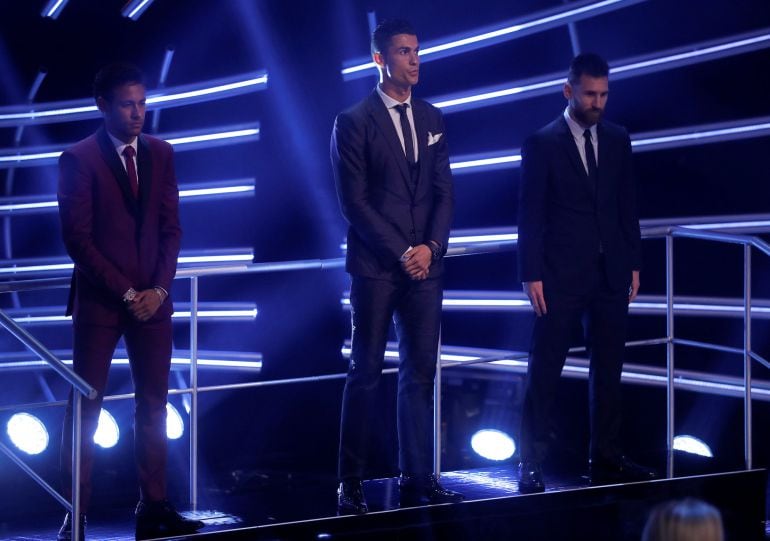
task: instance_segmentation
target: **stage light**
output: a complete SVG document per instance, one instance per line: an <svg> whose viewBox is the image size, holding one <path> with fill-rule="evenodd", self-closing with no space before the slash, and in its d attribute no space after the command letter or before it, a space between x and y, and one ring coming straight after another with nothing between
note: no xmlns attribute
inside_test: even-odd
<svg viewBox="0 0 770 541"><path fill-rule="evenodd" d="M156 105L162 105L163 109L230 97L265 89L267 85L268 75L263 71L256 71L223 78L155 90L147 93L148 110L154 110ZM29 104L0 107L0 127L5 127L35 123L52 123L97 118L100 114L91 97L82 99L45 103L35 103L32 112Z"/></svg>
<svg viewBox="0 0 770 541"><path fill-rule="evenodd" d="M42 453L48 446L49 440L49 436L44 424L36 417L28 413L17 413L12 416L7 423L7 434L14 445L20 450L30 455L36 455Z"/></svg>
<svg viewBox="0 0 770 541"><path fill-rule="evenodd" d="M117 443L119 439L120 431L118 426L113 416L106 410L102 408L100 411L97 428L93 438L94 442L102 448L107 449L114 447Z"/></svg>
<svg viewBox="0 0 770 541"><path fill-rule="evenodd" d="M149 6L153 0L131 0L122 8L121 13L123 17L129 18L135 21L140 17Z"/></svg>
<svg viewBox="0 0 770 541"><path fill-rule="evenodd" d="M502 461L507 460L512 457L516 449L514 441L509 435L499 430L493 429L483 429L476 432L471 439L471 447L478 455L489 460L498 461Z"/></svg>
<svg viewBox="0 0 770 541"><path fill-rule="evenodd" d="M69 0L49 0L41 12L41 16L47 18L56 19L60 14L64 8L67 4Z"/></svg>
<svg viewBox="0 0 770 541"><path fill-rule="evenodd" d="M574 22L637 3L644 0L603 0L605 1L574 3L565 8L561 7L528 15L514 20L505 21L498 24L442 39L424 42L420 54L421 61L424 62L454 55L488 46ZM367 75L366 71L376 67L373 62L359 59L341 70L344 79L348 80Z"/></svg>
<svg viewBox="0 0 770 541"><path fill-rule="evenodd" d="M481 170L487 170L495 168L501 168L500 165L506 165L503 168L513 167L513 164L518 164L521 160L521 154L517 154L513 155L508 155L485 158L466 160L468 159L463 159L449 163L451 171L456 171L468 168L473 168L478 171Z"/></svg>
<svg viewBox="0 0 770 541"><path fill-rule="evenodd" d="M184 433L184 423L180 414L170 403L166 403L166 408L167 412L166 427L167 438L173 440L181 438Z"/></svg>
<svg viewBox="0 0 770 541"><path fill-rule="evenodd" d="M205 200L224 197L243 197L255 194L255 178L245 178L225 181L214 181L180 185L179 193L180 201L185 202ZM17 214L28 214L48 212L52 212L58 209L58 203L55 199L55 194L46 196L36 196L16 198L0 198L0 216Z"/></svg>
<svg viewBox="0 0 770 541"><path fill-rule="evenodd" d="M202 133L198 130L157 135L158 138L165 140L179 151L183 151L249 142L258 140L260 131L258 122L214 128L218 131ZM0 156L0 168L25 167L31 167L55 164L59 156L68 145L61 145L59 149L54 151L49 151L50 147L33 147L26 149L0 149L4 154ZM37 153L36 149L42 150Z"/></svg>
<svg viewBox="0 0 770 541"><path fill-rule="evenodd" d="M713 458L713 454L709 446L701 440L693 436L687 435L682 435L674 437L674 449L683 452L709 458Z"/></svg>
<svg viewBox="0 0 770 541"><path fill-rule="evenodd" d="M770 47L770 35L766 28L758 32L733 36L719 40L685 46L677 49L659 52L642 58L626 59L611 63L610 77L613 81L695 64ZM428 101L446 113L488 106L547 94L561 90L565 82L565 77L560 74L549 74L538 78L515 81L429 98Z"/></svg>

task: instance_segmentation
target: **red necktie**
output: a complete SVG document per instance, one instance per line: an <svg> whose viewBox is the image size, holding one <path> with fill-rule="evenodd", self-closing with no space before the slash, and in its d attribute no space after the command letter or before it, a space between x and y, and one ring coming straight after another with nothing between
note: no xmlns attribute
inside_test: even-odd
<svg viewBox="0 0 770 541"><path fill-rule="evenodd" d="M123 151L123 156L125 157L126 167L132 192L135 198L138 194L138 177L134 160L134 157L136 153L135 149L131 145L127 145Z"/></svg>

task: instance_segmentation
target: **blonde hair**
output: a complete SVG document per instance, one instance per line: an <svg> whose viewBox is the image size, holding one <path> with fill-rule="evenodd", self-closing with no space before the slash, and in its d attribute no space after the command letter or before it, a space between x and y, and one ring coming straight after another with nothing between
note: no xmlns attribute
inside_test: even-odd
<svg viewBox="0 0 770 541"><path fill-rule="evenodd" d="M642 536L642 541L724 541L723 525L720 513L717 508L705 502L692 498L682 500L667 502L654 508L647 521Z"/></svg>

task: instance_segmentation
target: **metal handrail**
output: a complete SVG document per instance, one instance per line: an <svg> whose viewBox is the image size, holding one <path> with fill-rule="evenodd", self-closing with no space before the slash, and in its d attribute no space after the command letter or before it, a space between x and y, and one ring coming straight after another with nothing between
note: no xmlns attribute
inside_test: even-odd
<svg viewBox="0 0 770 541"><path fill-rule="evenodd" d="M668 473L673 476L673 418L674 362L673 349L676 344L716 349L744 354L745 447L747 468L751 468L751 387L750 360L767 363L762 357L750 350L750 246L770 256L770 244L756 237L670 226L646 228L642 238L666 238L666 271L667 337L656 341L667 345L667 406L668 416L667 425ZM745 320L744 349L730 348L674 338L673 329L673 237L691 238L745 245L744 316ZM190 498L194 508L197 504L197 392L257 387L344 378L345 374L331 374L271 381L223 385L199 388L197 384L197 302L198 278L205 276L242 274L300 270L324 270L343 267L345 258L331 258L215 266L188 267L179 269L175 277L191 279L190 360L190 389L171 390L168 394L190 394L192 398L190 416L191 431ZM66 287L70 278L47 278L45 279L12 281L0 283L0 293ZM450 257L511 250L516 246L517 240L451 246L446 255ZM57 359L41 355L42 359L56 368L60 363L65 378L78 388L66 375L78 376ZM80 393L75 393L75 426L72 436L80 438ZM32 349L39 355L45 348L19 327L22 333L16 337L26 345L37 343L40 349ZM14 328L19 326L0 311L0 323ZM79 478L79 458L73 456L73 478ZM440 442L440 417L436 417L435 438ZM439 355L437 364L447 368L461 365L453 363L441 363ZM494 361L496 357L488 357L465 365ZM104 398L117 399L130 398L133 393ZM440 384L437 376L436 397L440 401ZM398 368L386 368L383 373L396 373ZM79 454L79 445L73 445L73 453ZM73 482L73 496L80 489ZM35 478L35 474L27 467L22 468ZM436 467L440 470L440 462L436 459ZM49 486L41 483L50 493Z"/></svg>

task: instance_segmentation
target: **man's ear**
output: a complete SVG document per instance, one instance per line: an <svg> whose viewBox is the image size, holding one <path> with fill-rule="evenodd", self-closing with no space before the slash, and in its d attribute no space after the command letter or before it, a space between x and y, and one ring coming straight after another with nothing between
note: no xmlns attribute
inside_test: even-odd
<svg viewBox="0 0 770 541"><path fill-rule="evenodd" d="M563 88L563 94L566 99L569 100L572 98L573 93L573 89L570 83L566 82Z"/></svg>
<svg viewBox="0 0 770 541"><path fill-rule="evenodd" d="M372 54L373 61L377 64L377 66L381 67L381 68L385 66L384 56L380 52L376 52Z"/></svg>
<svg viewBox="0 0 770 541"><path fill-rule="evenodd" d="M107 100L105 100L102 96L98 96L96 99L96 104L99 111L103 113L107 112L108 108L109 108Z"/></svg>

